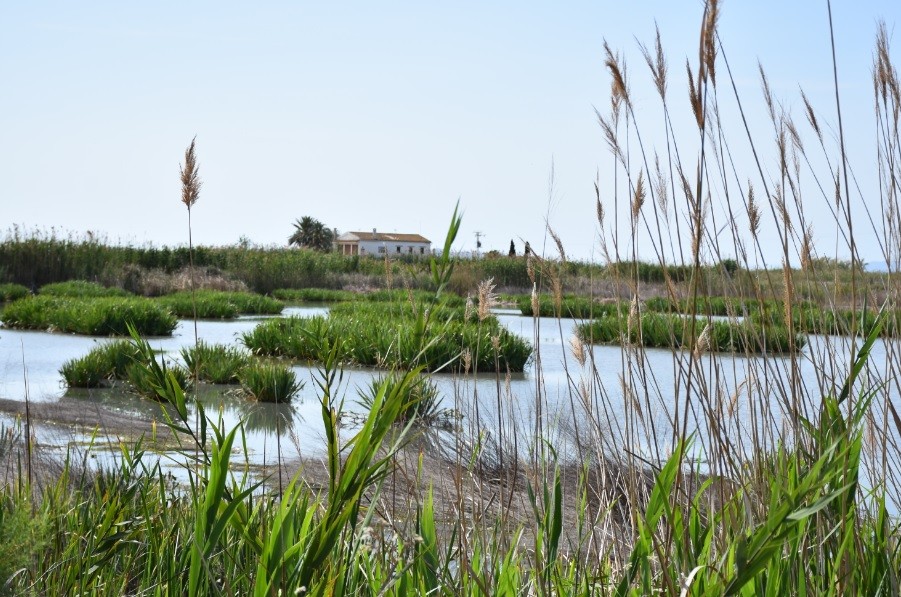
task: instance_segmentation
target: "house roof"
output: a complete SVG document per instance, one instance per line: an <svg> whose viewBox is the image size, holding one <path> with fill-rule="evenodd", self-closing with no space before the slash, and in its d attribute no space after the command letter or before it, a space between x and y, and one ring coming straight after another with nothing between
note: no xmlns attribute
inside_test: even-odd
<svg viewBox="0 0 901 597"><path fill-rule="evenodd" d="M350 231L342 234L338 237L338 241L360 241L393 242L424 243L431 244L431 241L418 234L385 233L379 232L372 232Z"/></svg>

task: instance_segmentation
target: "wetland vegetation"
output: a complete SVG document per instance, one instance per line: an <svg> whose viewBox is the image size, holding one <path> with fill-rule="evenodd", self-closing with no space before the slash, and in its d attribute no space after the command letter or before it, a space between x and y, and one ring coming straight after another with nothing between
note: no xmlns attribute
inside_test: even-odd
<svg viewBox="0 0 901 597"><path fill-rule="evenodd" d="M428 263L369 260L304 250L243 247L168 249L109 247L95 240L17 237L0 244L3 279L30 288L80 278L142 294L228 286L277 293L280 299L334 302L327 316L271 318L241 336L252 358L241 349L200 343L180 353L188 368L169 362L132 328L132 339L104 344L62 368L66 381L87 386L122 379L165 407L159 412L179 446L164 455L186 481L177 483L148 447L150 436L133 444L111 439L119 458L93 470L68 457L58 471L41 476L28 414L20 424L0 427L0 594L309 595L670 595L895 594L901 584L901 392L901 348L896 330L901 298L899 196L901 86L883 27L878 31L874 67L880 217L869 217L885 251L887 274L864 272L854 246L851 219L857 208L846 173L851 157L824 130L823 116L804 97L806 146L790 113L774 98L762 68L761 83L775 143L766 166L735 176L731 153L737 138L758 146L748 125L728 127L720 106L740 96L717 31L718 4L707 1L696 55L687 63L690 108L678 113L668 94L669 74L660 36L641 52L663 109L661 144L652 155L631 93L623 56L605 46L611 84L610 113L597 114L620 184L595 205L604 264L574 264L551 229L560 256L456 261L450 251L461 222L455 211L443 249ZM228 428L187 389L189 376L240 382L258 400L288 401L302 388L292 366L260 357L313 360L314 410L322 437L322 459L284 463L258 472L236 456L250 426L262 425L250 409L244 423ZM5 305L4 324L13 328L25 312L67 305L63 318L83 317L92 307L137 301L173 315L148 298L37 296ZM817 255L807 212L831 204L850 262ZM514 336L493 315L495 285L529 296L526 332ZM363 409L358 424L347 423L345 365L380 367L371 383L352 389ZM448 430L426 424L438 405L433 387L439 381L452 388L442 404L461 409ZM761 232L767 213L781 241L779 265L767 268ZM198 188L192 143L182 172L189 219ZM821 178L837 186L817 193L804 166L817 173L808 151L827 155ZM293 289L389 289L386 300ZM575 313L585 321L577 336L541 343ZM649 229L660 263L642 264L635 238ZM557 347L563 377L546 384L550 357L539 349ZM514 394L512 372L525 370L528 398ZM728 204L727 223L715 222L712 195ZM672 122L684 119L692 133L685 137ZM621 342L623 349L584 342Z"/></svg>

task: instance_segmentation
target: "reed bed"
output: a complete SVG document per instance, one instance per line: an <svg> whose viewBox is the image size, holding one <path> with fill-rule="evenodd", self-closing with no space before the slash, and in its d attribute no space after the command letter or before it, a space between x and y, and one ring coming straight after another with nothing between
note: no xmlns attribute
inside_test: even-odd
<svg viewBox="0 0 901 597"><path fill-rule="evenodd" d="M38 292L42 295L46 296L80 298L113 297L125 297L131 294L120 288L110 287L106 287L96 283L77 280L70 280L70 281L47 284L41 287Z"/></svg>
<svg viewBox="0 0 901 597"><path fill-rule="evenodd" d="M128 326L132 325L144 336L170 336L177 324L177 319L167 310L151 300L137 297L119 297L79 298L44 296L37 296L19 300L8 305L2 313L2 322L11 328L45 330L96 336L128 336Z"/></svg>
<svg viewBox="0 0 901 597"><path fill-rule="evenodd" d="M329 303L351 301L356 300L356 293L350 291L320 288L304 288L300 289L277 289L272 292L273 297L284 302L301 303Z"/></svg>
<svg viewBox="0 0 901 597"><path fill-rule="evenodd" d="M252 293L198 290L193 297L191 292L180 292L160 297L155 300L180 318L191 318L196 317L202 319L232 319L242 314L263 315L274 315L282 312L284 305L281 301L268 297Z"/></svg>
<svg viewBox="0 0 901 597"><path fill-rule="evenodd" d="M591 344L635 345L651 348L669 348L677 350L691 349L706 352L732 353L741 355L785 353L801 350L808 340L801 333L792 337L787 327L780 326L718 320L714 321L701 320L695 321L677 314L646 313L635 317L625 317L614 315L603 316L577 326L578 337L584 342Z"/></svg>
<svg viewBox="0 0 901 597"><path fill-rule="evenodd" d="M314 361L320 360L322 343L333 344L341 340L343 358L347 364L385 368L409 368L420 366L433 371L449 367L456 370L496 371L498 366L517 372L524 369L531 355L531 346L499 325L494 318L480 322L463 321L463 309L456 309L457 319L441 320L441 314L450 310L438 311L435 315L440 322L427 330L418 329L412 308L407 304L367 304L355 303L346 309L333 308L328 316L277 319L264 322L242 336L242 341L249 350L259 355Z"/></svg>
<svg viewBox="0 0 901 597"><path fill-rule="evenodd" d="M878 206L855 200L848 156L840 142L842 127L801 97L807 124L798 126L760 73L773 148L755 139L760 127L722 120L727 103L744 106L717 31L719 5L709 0L704 6L698 51L686 65L689 108L679 113L669 91L671 83L661 39L639 49L664 115L656 125L638 117L631 84L623 55L605 47L611 84L610 113L597 113L611 155L612 189L598 184L597 216L601 251L609 263L639 262L639 239L653 248L659 264L661 293L674 302L688 298L689 313L701 310L704 295L777 302L790 341L800 300L818 296L855 313L877 303L882 313L871 322L851 317L846 337L812 337L804 352L741 359L747 346L713 353L715 329L707 319L641 311L646 274L631 266L611 273L612 295L629 299L625 333L644 332L644 316L661 323L671 351L663 368L641 344L632 341L612 360L576 338L564 356L566 379L558 401L545 382L545 355L535 354L530 397L509 394L502 361L490 369L496 391L476 396L465 376L455 376L454 405L466 408L465 418L447 440L418 434L412 421L404 423L405 394L422 373L426 345L462 325L491 331L492 283L481 279L476 315L439 307L437 302L337 305L330 318L272 320L244 338L268 354L303 353L318 361L315 383L327 454L289 480L279 475L264 486L246 476L247 464L231 462L242 429L225 430L198 405L192 414L182 387L139 339L134 339L148 386L168 405L169 423L184 443L177 456L190 482L175 490L160 465L142 458L142 446L124 447L118 466L84 479L73 491L68 484L46 486L39 501L13 499L17 485L5 488L0 537L12 536L25 563L9 579L10 592L70 594L439 595L894 595L901 584L901 485L898 339L882 332L901 295L898 204L901 90L884 26L879 29L874 57ZM366 419L352 431L342 426L342 368L367 330L385 320L383 355L408 342L416 349L411 369L372 391ZM823 285L808 212L833 205L837 245L858 263L855 235L879 236L889 271L885 276L864 275L854 266L840 284ZM562 242L550 231L561 258L525 270L531 290L547 283L559 297L569 280ZM460 221L454 216L441 260L432 261L431 285L437 296L466 278L448 257ZM445 348L452 363L496 350L490 336ZM749 142L762 164L738 175L733 144ZM659 143L652 144L648 127L658 127Z"/></svg>

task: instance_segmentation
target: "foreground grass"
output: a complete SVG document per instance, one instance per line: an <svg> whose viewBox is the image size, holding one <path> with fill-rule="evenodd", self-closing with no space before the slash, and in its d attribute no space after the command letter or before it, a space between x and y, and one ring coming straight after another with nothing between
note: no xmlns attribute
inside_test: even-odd
<svg viewBox="0 0 901 597"><path fill-rule="evenodd" d="M48 330L95 336L128 335L128 326L132 325L141 334L151 336L170 336L178 321L170 312L149 299L134 297L117 298L113 297L72 298L68 297L37 296L19 300L6 306L2 313L2 322L9 328Z"/></svg>

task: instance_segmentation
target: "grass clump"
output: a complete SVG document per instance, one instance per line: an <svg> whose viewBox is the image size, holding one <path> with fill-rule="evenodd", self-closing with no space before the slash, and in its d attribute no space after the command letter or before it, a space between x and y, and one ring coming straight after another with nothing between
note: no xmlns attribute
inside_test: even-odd
<svg viewBox="0 0 901 597"><path fill-rule="evenodd" d="M399 372L393 372L373 378L369 387L360 392L360 404L370 411L380 390L392 395L401 383L405 383L398 393L403 403L398 415L398 422L405 423L415 420L424 425L428 425L438 420L444 411L440 406L440 398L437 386L427 375L420 375L411 379Z"/></svg>
<svg viewBox="0 0 901 597"><path fill-rule="evenodd" d="M572 296L563 296L559 302L551 295L539 295L538 300L538 314L534 313L534 307L531 296L527 295L516 296L516 306L524 316L553 317L583 319L589 319L628 311L628 305L618 301L612 302L599 302L588 297Z"/></svg>
<svg viewBox="0 0 901 597"><path fill-rule="evenodd" d="M249 365L250 359L249 355L237 348L219 344L208 344L201 340L195 346L182 348L180 353L186 369L200 381L213 384L237 384L242 370Z"/></svg>
<svg viewBox="0 0 901 597"><path fill-rule="evenodd" d="M239 371L239 375L241 386L246 393L259 402L272 403L288 403L303 389L304 385L302 381L297 380L295 372L289 367L280 364L265 362L251 362Z"/></svg>
<svg viewBox="0 0 901 597"><path fill-rule="evenodd" d="M343 302L356 300L357 294L349 291L319 288L303 288L301 289L277 289L272 292L273 297L279 300L287 302L303 303L312 302L316 303L325 302Z"/></svg>
<svg viewBox="0 0 901 597"><path fill-rule="evenodd" d="M124 380L128 378L127 369L139 358L139 353L131 342L124 340L117 340L99 345L82 357L66 361L60 370L67 387L88 388L104 387L117 380Z"/></svg>
<svg viewBox="0 0 901 597"><path fill-rule="evenodd" d="M683 349L700 345L703 351L745 354L772 353L785 353L798 350L805 345L807 339L800 335L793 337L785 326L761 325L750 322L708 321L700 319L693 323L691 319L677 314L646 313L633 317L606 316L578 325L576 329L580 338L587 343L620 345L625 344L638 345L650 348L666 348Z"/></svg>
<svg viewBox="0 0 901 597"><path fill-rule="evenodd" d="M164 306L180 318L192 318L195 314L195 299L196 301L196 316L201 319L232 319L242 314L262 315L267 314L280 314L284 306L282 302L269 297L252 293L215 291L209 290L198 290L193 298L191 292L180 292L157 298L158 303Z"/></svg>
<svg viewBox="0 0 901 597"><path fill-rule="evenodd" d="M481 322L463 321L463 309L437 309L433 324L425 329L418 328L411 304L365 303L335 306L328 315L308 318L288 318L266 321L242 336L243 343L255 354L306 360L320 360L322 345L342 341L342 355L346 362L362 366L409 369L420 365L431 372L448 366L461 370L495 371L499 365L505 371L522 372L531 355L531 345L508 331L492 317Z"/></svg>
<svg viewBox="0 0 901 597"><path fill-rule="evenodd" d="M26 297L30 294L28 288L20 284L8 283L0 284L0 302L9 302L18 300Z"/></svg>
<svg viewBox="0 0 901 597"><path fill-rule="evenodd" d="M39 290L39 295L60 297L83 298L112 297L122 297L129 296L131 294L120 288L108 287L92 282L77 280L71 280L69 281L52 283L42 286Z"/></svg>
<svg viewBox="0 0 901 597"><path fill-rule="evenodd" d="M7 306L2 313L2 320L5 325L12 328L46 330L97 336L128 335L128 325L133 326L140 334L148 336L169 336L177 325L177 319L165 309L149 299L134 297L71 298L67 297L37 296L19 300Z"/></svg>

